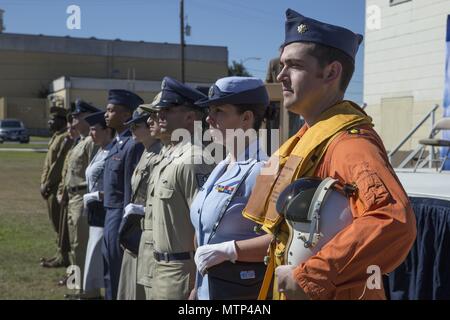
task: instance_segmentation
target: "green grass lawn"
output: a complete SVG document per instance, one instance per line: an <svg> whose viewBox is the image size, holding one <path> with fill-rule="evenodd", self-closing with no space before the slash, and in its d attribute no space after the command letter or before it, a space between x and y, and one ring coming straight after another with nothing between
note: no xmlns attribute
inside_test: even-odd
<svg viewBox="0 0 450 320"><path fill-rule="evenodd" d="M48 142L50 139L50 137L44 137L34 136L30 136L30 141L33 142Z"/></svg>
<svg viewBox="0 0 450 320"><path fill-rule="evenodd" d="M0 288L0 299L62 299L67 290L56 285L57 281L65 272L64 268L52 269L45 269L39 266L39 257L44 256L51 256L56 252L55 234L50 225L46 205L39 193L39 181L45 153L21 152L1 152L0 157Z"/></svg>
<svg viewBox="0 0 450 320"><path fill-rule="evenodd" d="M48 143L50 139L51 138L45 137L30 136L30 143L9 142L0 143L0 148L24 148L41 149L45 149L48 147Z"/></svg>
<svg viewBox="0 0 450 320"><path fill-rule="evenodd" d="M46 149L49 147L45 144L30 144L12 143L2 143L4 144L0 144L0 149L9 149L13 148L28 149Z"/></svg>

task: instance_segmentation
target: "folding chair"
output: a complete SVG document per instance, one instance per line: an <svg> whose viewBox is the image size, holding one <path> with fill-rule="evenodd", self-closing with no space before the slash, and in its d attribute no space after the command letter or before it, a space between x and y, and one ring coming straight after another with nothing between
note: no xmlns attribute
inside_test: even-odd
<svg viewBox="0 0 450 320"><path fill-rule="evenodd" d="M445 163L449 157L450 149L450 140L434 138L442 130L450 130L450 118L443 118L436 123L432 129L428 139L423 139L418 142L421 146L420 154L414 169L414 173L419 168L423 167L429 162L431 167L434 162L442 162L439 168L439 172L441 172ZM435 161L435 147L446 147L448 148L447 152L442 159L439 155ZM431 151L429 159L422 159L423 155L425 151L426 147L431 147Z"/></svg>

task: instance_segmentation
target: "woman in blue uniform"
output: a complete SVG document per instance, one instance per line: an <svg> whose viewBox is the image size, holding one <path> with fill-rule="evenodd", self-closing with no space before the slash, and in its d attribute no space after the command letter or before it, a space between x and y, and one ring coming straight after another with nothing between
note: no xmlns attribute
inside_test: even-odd
<svg viewBox="0 0 450 320"><path fill-rule="evenodd" d="M209 108L209 114L206 120L210 126L210 133L215 141L223 145L228 154L225 160L221 161L212 172L195 199L191 207L190 216L196 232L195 239L197 247L195 258L197 273L196 287L191 294L190 299L215 299L209 292L208 275L208 269L225 261L262 262L271 239L270 235L258 235L255 231L256 224L243 217L242 212L247 202L254 185L256 177L260 174L264 161L268 159L267 155L260 146L257 131L260 127L265 117L269 102L268 94L263 83L260 79L245 77L226 77L218 80L210 89L209 97L195 103ZM248 135L248 139L242 138Z"/></svg>
<svg viewBox="0 0 450 320"><path fill-rule="evenodd" d="M83 298L95 298L100 297L100 289L104 288L103 269L103 258L101 249L103 240L103 229L105 212L102 204L103 194L103 173L105 160L109 153L111 146L111 142L115 133L113 129L107 127L104 117L104 112L101 111L84 118L90 124L90 134L95 144L100 147L98 151L86 169L86 176L89 192L83 196L85 209L88 215L89 231L89 238L87 248L84 273L84 282L83 287L84 291Z"/></svg>

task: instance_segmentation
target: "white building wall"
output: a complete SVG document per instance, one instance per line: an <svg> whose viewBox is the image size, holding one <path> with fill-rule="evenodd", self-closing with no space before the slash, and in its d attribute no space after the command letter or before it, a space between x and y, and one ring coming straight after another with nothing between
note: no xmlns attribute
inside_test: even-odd
<svg viewBox="0 0 450 320"><path fill-rule="evenodd" d="M366 8L373 6L379 6L381 23L380 29L373 29L371 24L366 24L365 40L364 75L364 102L368 104L367 111L374 119L377 130L381 135L388 150L394 148L402 139L429 111L436 104L442 105L444 90L446 50L445 42L447 17L450 13L450 0L412 0L391 7L389 0L366 0ZM415 147L419 139L426 137L431 129L431 120L418 131L411 141L404 146L403 150L409 150ZM392 126L392 116L396 119L398 126ZM437 118L442 117L442 108L437 111ZM397 102L401 107L395 108ZM405 117L404 112L410 113Z"/></svg>

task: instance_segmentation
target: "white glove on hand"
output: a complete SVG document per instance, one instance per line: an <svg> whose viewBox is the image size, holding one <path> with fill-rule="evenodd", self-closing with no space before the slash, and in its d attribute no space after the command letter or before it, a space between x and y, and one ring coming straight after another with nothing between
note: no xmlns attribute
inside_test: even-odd
<svg viewBox="0 0 450 320"><path fill-rule="evenodd" d="M143 205L133 204L135 203L129 203L124 209L124 217L125 217L131 214L144 215L145 215L145 209Z"/></svg>
<svg viewBox="0 0 450 320"><path fill-rule="evenodd" d="M99 191L94 192L88 193L83 195L83 199L84 207L86 208L88 203L92 202L93 201L100 201L100 198Z"/></svg>
<svg viewBox="0 0 450 320"><path fill-rule="evenodd" d="M237 253L234 240L231 241L215 244L201 246L197 248L194 259L197 266L197 268L201 275L205 274L208 268L221 263L228 260L234 263L237 258Z"/></svg>
<svg viewBox="0 0 450 320"><path fill-rule="evenodd" d="M293 270L298 266L287 265L283 265L276 268L275 270L276 280L277 278L278 291L284 293L286 297L286 299L291 300L309 300L309 298L298 284L293 275Z"/></svg>

